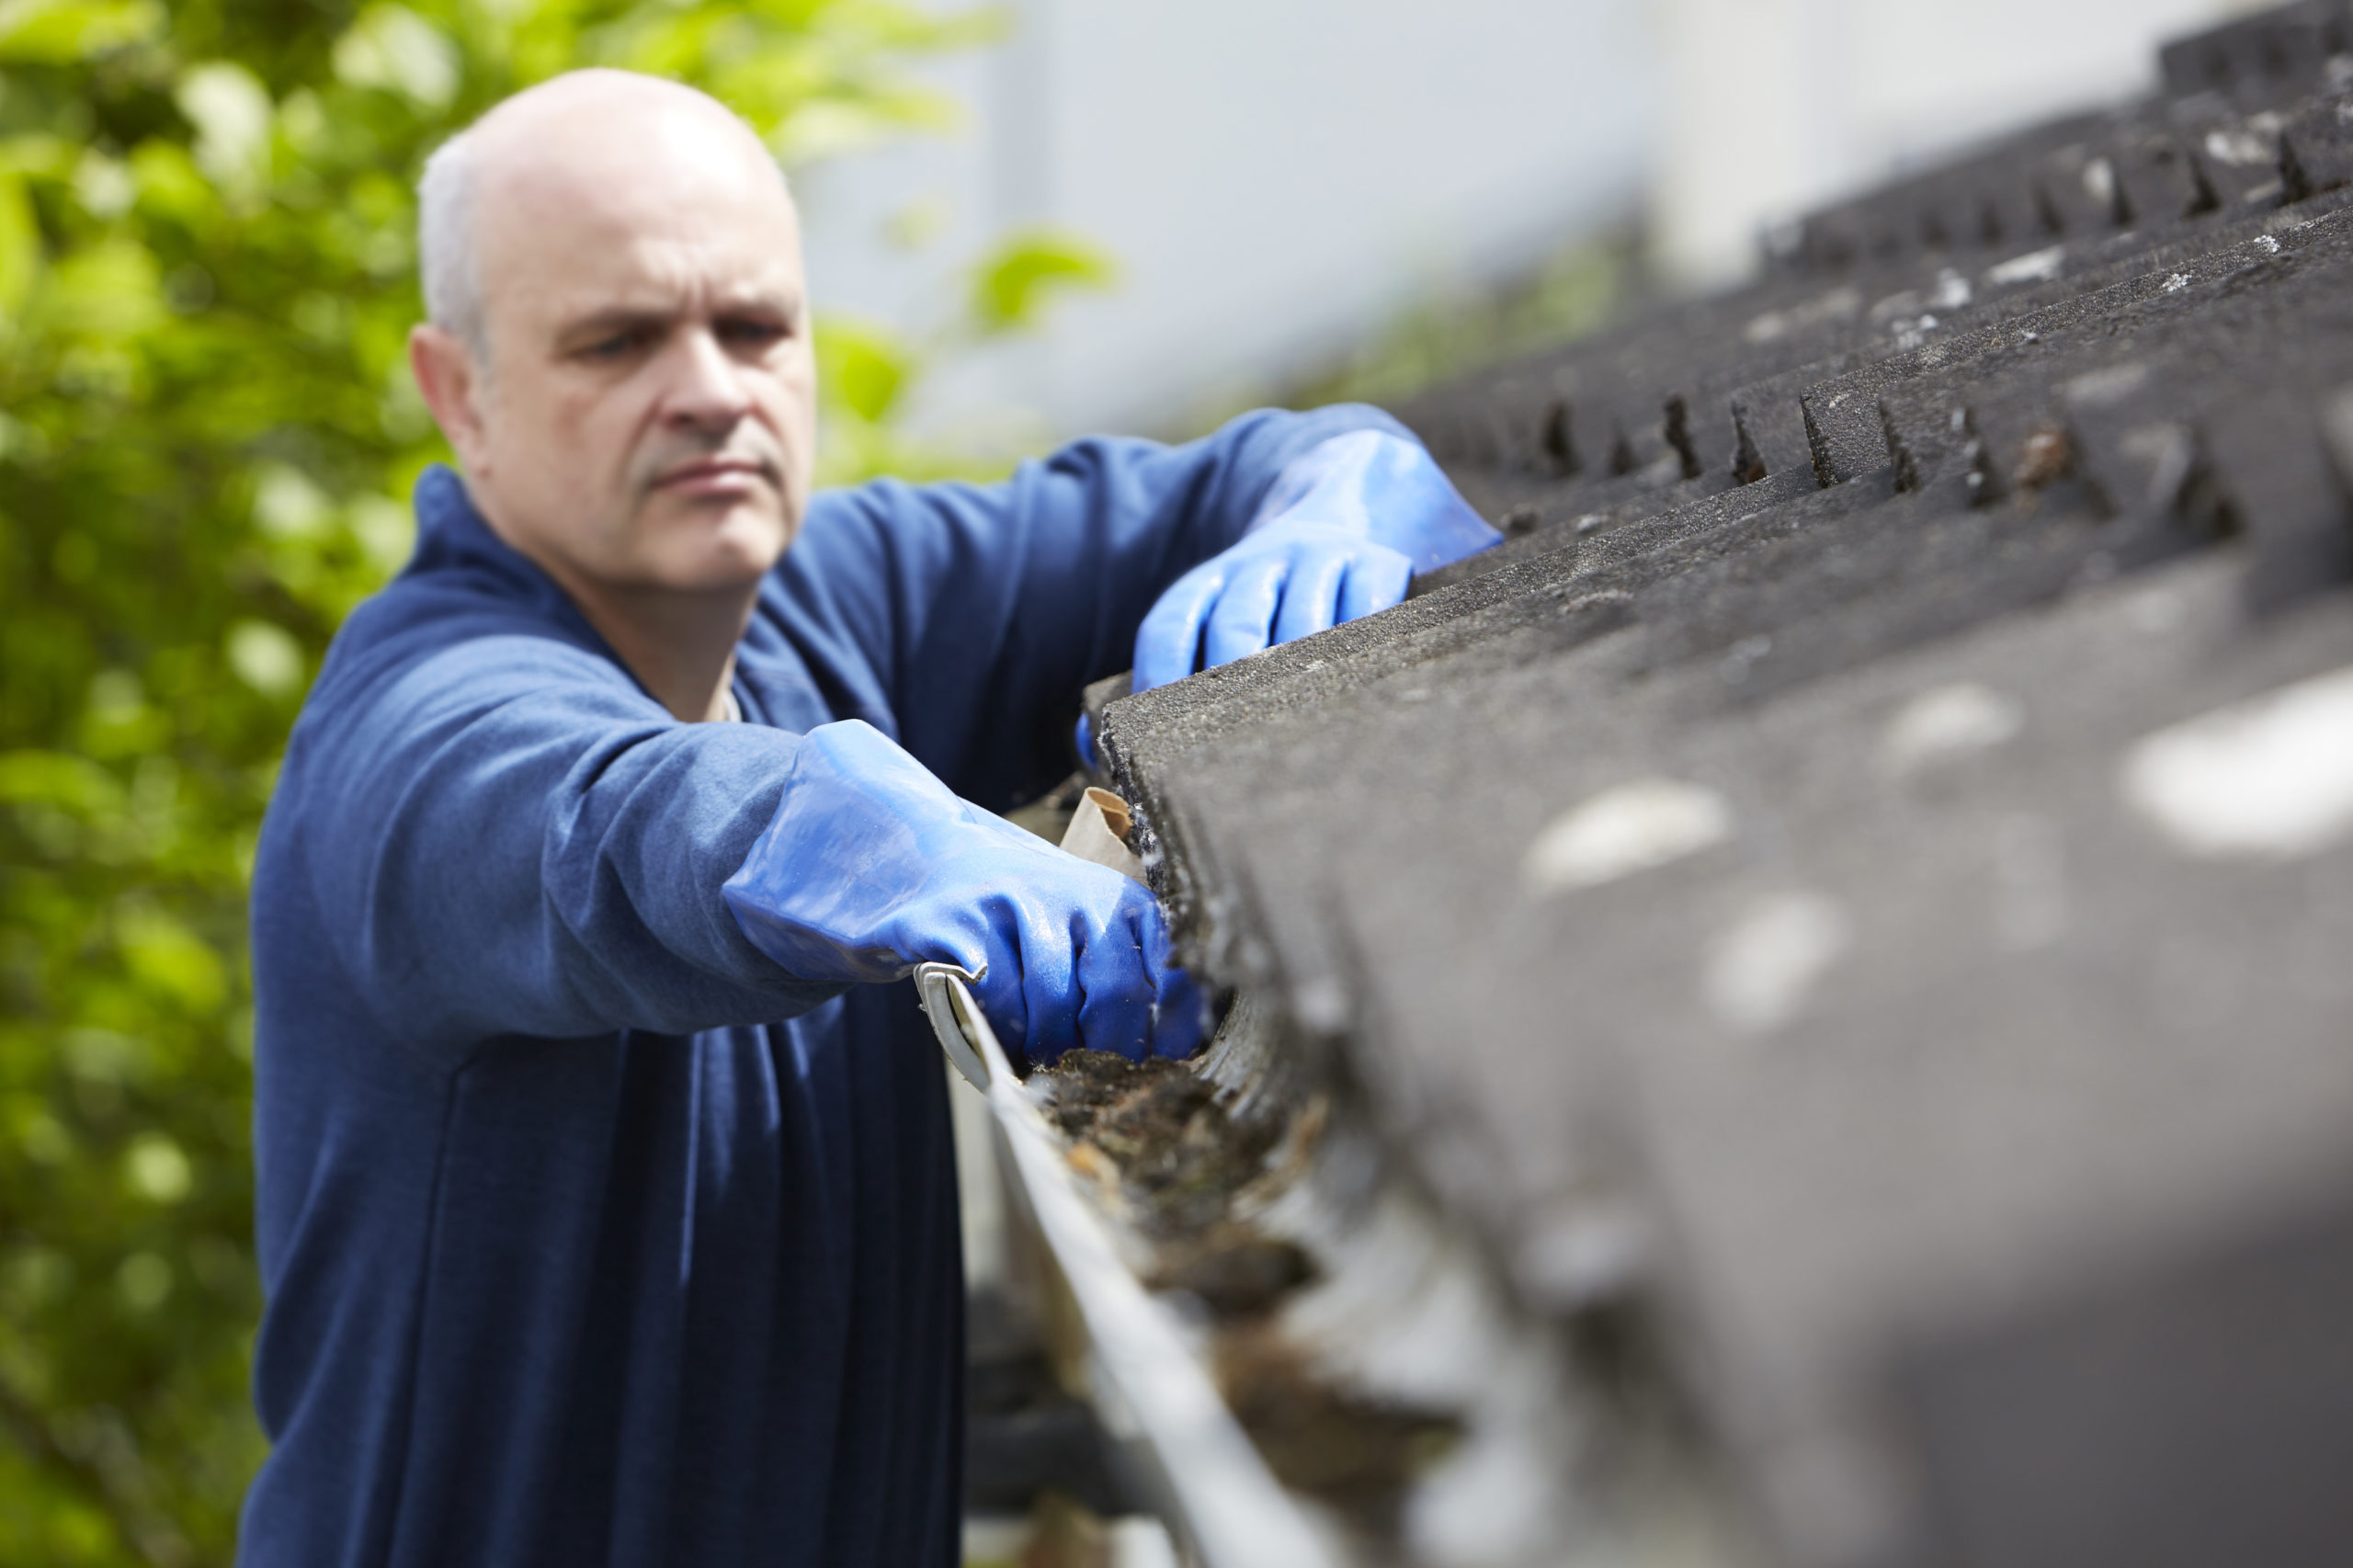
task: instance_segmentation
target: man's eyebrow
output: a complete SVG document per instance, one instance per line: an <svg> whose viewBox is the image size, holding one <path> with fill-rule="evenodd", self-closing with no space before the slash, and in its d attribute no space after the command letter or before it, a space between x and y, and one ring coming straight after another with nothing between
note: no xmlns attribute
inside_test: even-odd
<svg viewBox="0 0 2353 1568"><path fill-rule="evenodd" d="M673 306L616 304L595 309L561 321L554 331L557 343L566 345L597 340L610 335L649 330L667 330L690 312ZM710 310L720 315L772 314L789 321L798 321L804 298L799 290L756 289L713 300Z"/></svg>
<svg viewBox="0 0 2353 1568"><path fill-rule="evenodd" d="M609 306L569 318L559 324L556 334L559 341L567 342L646 328L666 328L677 319L679 312L671 309L650 307Z"/></svg>

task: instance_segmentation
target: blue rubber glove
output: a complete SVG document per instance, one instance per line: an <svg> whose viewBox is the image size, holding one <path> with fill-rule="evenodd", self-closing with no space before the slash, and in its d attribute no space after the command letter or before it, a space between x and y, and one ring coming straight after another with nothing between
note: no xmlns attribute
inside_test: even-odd
<svg viewBox="0 0 2353 1568"><path fill-rule="evenodd" d="M1463 501L1428 454L1417 443L1368 429L1327 439L1283 468L1239 542L1187 574L1161 596L1140 627L1133 661L1133 690L1148 689L1394 605L1403 599L1413 576L1498 544L1503 537Z"/></svg>
<svg viewBox="0 0 2353 1568"><path fill-rule="evenodd" d="M836 983L901 979L921 961L948 961L980 975L974 995L1005 1045L1040 1064L1080 1046L1139 1059L1189 1054L1202 1040L1203 1012L1192 980L1172 963L1164 917L1148 890L961 800L904 751L862 721L823 725L805 734L775 817L722 892L740 926L755 946L795 976Z"/></svg>

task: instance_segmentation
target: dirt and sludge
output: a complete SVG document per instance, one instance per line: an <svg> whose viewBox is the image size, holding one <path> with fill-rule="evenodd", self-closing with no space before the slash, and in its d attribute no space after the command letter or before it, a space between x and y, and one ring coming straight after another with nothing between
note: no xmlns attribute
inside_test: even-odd
<svg viewBox="0 0 2353 1568"><path fill-rule="evenodd" d="M1452 1415L1370 1394L1332 1372L1286 1318L1286 1307L1326 1280L1327 1266L1313 1246L1269 1225L1265 1218L1317 1158L1329 1107L1320 1095L1272 1105L1214 1081L1215 1050L1191 1062L1131 1062L1105 1052L1074 1051L1029 1080L1049 1121L1066 1142L1066 1159L1106 1210L1120 1220L1149 1260L1138 1272L1148 1290L1188 1297L1188 1314L1209 1323L1206 1361L1219 1391L1278 1480L1326 1507L1379 1557L1393 1554L1404 1501L1414 1483L1455 1446L1461 1425Z"/></svg>
<svg viewBox="0 0 2353 1568"><path fill-rule="evenodd" d="M1347 1340L1367 1326L1363 1248L1353 1246L1369 1194L1359 1183L1332 1182L1336 1152L1349 1141L1333 1136L1334 1099L1279 1042L1258 1007L1238 996L1209 1047L1190 1061L1132 1061L1100 1051L1072 1051L1026 1079L1028 1093L1062 1144L1066 1163L1111 1229L1137 1279L1201 1330L1199 1357L1215 1389L1274 1477L1351 1541L1351 1560L1383 1562L1414 1557L1404 1516L1414 1489L1461 1444L1466 1423L1444 1400L1404 1396L1375 1369L1352 1363ZM1144 880L1135 821L1120 797L1092 789L1075 801L1070 819L1033 824L1084 857ZM1398 1260L1392 1254L1374 1258L1374 1275L1386 1274Z"/></svg>
<svg viewBox="0 0 2353 1568"><path fill-rule="evenodd" d="M1078 1051L1067 1053L1040 1075L1053 1086L1049 1119L1069 1142L1072 1165L1093 1180L1114 1179L1141 1231L1156 1241L1169 1241L1213 1226L1228 1209L1235 1194L1260 1172L1282 1129L1263 1119L1239 1124L1219 1102L1217 1088L1185 1062L1156 1058L1135 1063L1106 1051Z"/></svg>
<svg viewBox="0 0 2353 1568"><path fill-rule="evenodd" d="M1394 1537L1406 1488L1451 1451L1461 1432L1456 1417L1351 1393L1319 1375L1298 1346L1267 1318L1232 1324L1216 1338L1213 1371L1230 1406L1279 1480L1334 1506L1361 1528L1380 1538Z"/></svg>

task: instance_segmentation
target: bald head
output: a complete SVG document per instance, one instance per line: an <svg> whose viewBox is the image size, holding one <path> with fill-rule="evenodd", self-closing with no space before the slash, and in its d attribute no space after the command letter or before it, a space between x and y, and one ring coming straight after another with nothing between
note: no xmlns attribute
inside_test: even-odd
<svg viewBox="0 0 2353 1568"><path fill-rule="evenodd" d="M433 157L422 186L422 245L430 321L411 333L410 358L422 393L458 454L477 508L501 537L547 570L658 693L663 661L717 625L722 661L760 579L798 529L813 465L815 388L797 216L778 166L752 131L714 100L678 85L620 72L586 71L554 79L504 102ZM683 716L705 708L708 692L672 705Z"/></svg>
<svg viewBox="0 0 2353 1568"><path fill-rule="evenodd" d="M749 126L717 100L685 85L630 72L599 68L567 73L506 99L429 156L419 187L419 248L427 320L461 339L487 369L490 341L487 320L494 274L482 253L515 226L501 218L529 220L529 210L654 187L690 197L718 183L770 186L789 209L790 197L781 169Z"/></svg>

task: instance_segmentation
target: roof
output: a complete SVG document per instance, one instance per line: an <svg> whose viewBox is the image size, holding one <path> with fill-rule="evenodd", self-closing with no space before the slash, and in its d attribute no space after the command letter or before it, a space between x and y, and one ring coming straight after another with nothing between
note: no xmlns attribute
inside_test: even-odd
<svg viewBox="0 0 2353 1568"><path fill-rule="evenodd" d="M2353 1551L2353 1503L2305 1458L2353 1424L2353 1347L2313 1307L2353 1291L2353 51L2345 6L2307 3L2167 47L2159 97L2035 130L1811 218L1780 239L1757 282L1442 388L1399 410L1509 542L1424 581L1397 609L1136 698L1096 693L1101 744L1140 816L1192 963L1269 1013L1290 1048L1362 1111L1389 1159L1479 1251L1530 1322L1639 1322L1661 1396L1695 1413L1688 1450L1779 1558L1803 1563L2219 1562L2260 1522L2278 1562Z"/></svg>

